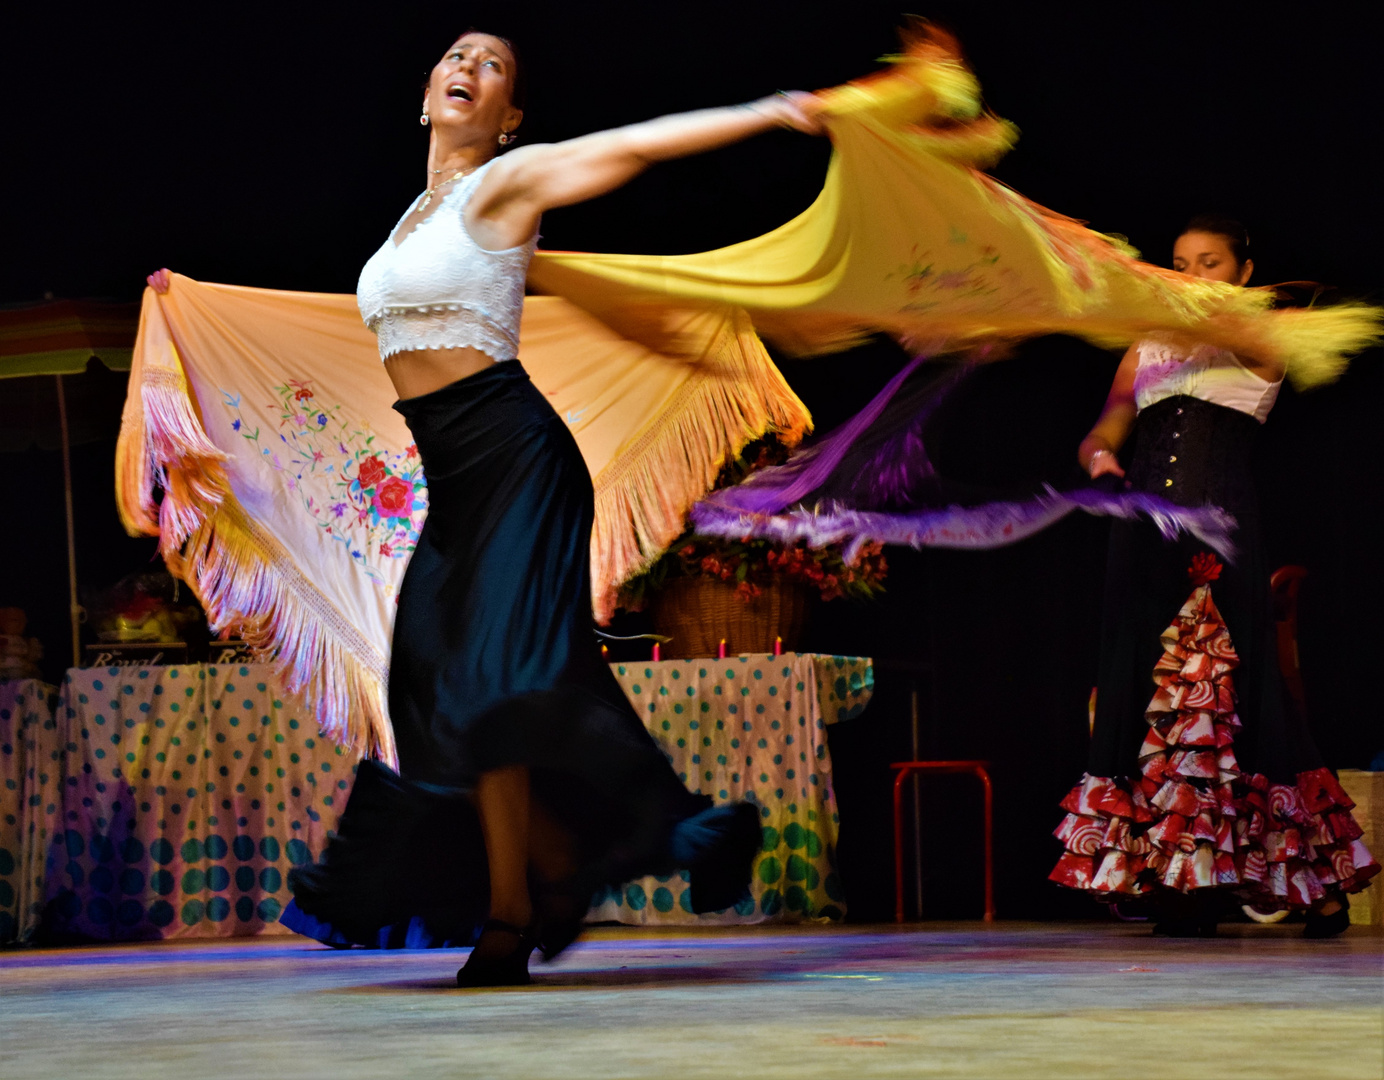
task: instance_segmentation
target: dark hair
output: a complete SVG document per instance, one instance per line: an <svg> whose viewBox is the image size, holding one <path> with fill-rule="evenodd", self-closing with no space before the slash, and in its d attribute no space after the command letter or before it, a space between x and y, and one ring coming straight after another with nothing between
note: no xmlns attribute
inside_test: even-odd
<svg viewBox="0 0 1384 1080"><path fill-rule="evenodd" d="M1193 216L1179 235L1184 235L1191 232L1200 232L1223 237L1228 243L1232 254L1239 266L1243 266L1249 257L1249 236L1245 227L1241 222L1228 216L1212 213L1206 213Z"/></svg>
<svg viewBox="0 0 1384 1080"><path fill-rule="evenodd" d="M527 91L527 71L519 50L511 39L473 26L463 31L454 41L471 34L484 34L500 41L510 50L513 60L513 68L511 74L511 104L522 111L525 107Z"/></svg>

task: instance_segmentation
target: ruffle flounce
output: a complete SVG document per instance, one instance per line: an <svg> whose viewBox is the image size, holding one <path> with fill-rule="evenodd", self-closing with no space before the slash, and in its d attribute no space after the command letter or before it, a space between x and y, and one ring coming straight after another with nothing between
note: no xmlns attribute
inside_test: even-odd
<svg viewBox="0 0 1384 1080"><path fill-rule="evenodd" d="M1054 833L1066 848L1049 878L1063 885L1112 897L1147 894L1160 886L1186 893L1198 888L1231 887L1256 903L1289 908L1308 908L1330 888L1356 892L1381 869L1361 840L1361 830L1350 811L1355 805L1326 767L1299 773L1294 785L1270 783L1264 775L1241 772L1234 753L1234 737L1241 725L1236 713L1233 672L1240 662L1209 586L1220 570L1213 562L1193 568L1194 590L1162 637L1164 652L1154 669L1155 692L1145 714L1151 728L1140 750L1140 776L1113 778L1085 775L1060 804L1069 812Z"/></svg>

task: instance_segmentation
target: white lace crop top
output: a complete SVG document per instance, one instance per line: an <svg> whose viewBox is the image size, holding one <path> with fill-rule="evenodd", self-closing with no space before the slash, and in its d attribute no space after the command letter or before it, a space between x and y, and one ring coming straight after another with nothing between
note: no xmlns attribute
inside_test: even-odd
<svg viewBox="0 0 1384 1080"><path fill-rule="evenodd" d="M1233 353L1207 345L1199 346L1189 354L1157 341L1145 340L1138 343L1138 361L1134 383L1136 405L1140 411L1167 397L1186 395L1243 412L1264 423L1275 402L1283 380L1268 382L1243 365Z"/></svg>
<svg viewBox="0 0 1384 1080"><path fill-rule="evenodd" d="M474 347L498 361L517 357L526 272L537 242L537 233L523 245L499 251L483 250L468 233L462 213L490 164L485 164L437 198L439 204L396 243L395 237L417 203L413 204L385 242L363 267L357 287L358 306L367 326L377 335L381 360L405 350Z"/></svg>

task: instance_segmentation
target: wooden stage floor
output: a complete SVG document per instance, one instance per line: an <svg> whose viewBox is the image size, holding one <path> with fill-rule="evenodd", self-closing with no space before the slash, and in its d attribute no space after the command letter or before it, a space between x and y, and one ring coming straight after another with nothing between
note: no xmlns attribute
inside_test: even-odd
<svg viewBox="0 0 1384 1080"><path fill-rule="evenodd" d="M10 1080L33 1077L463 1077L802 1078L921 1077L1047 1078L1378 1078L1384 1075L1384 936L1361 927L1332 942L1307 942L1294 926L1233 926L1215 941L1151 939L1138 924L928 924L917 927L788 928L687 931L597 930L551 967L535 963L535 986L507 991L458 991L452 979L465 953L333 951L294 937L0 952L0 1075Z"/></svg>

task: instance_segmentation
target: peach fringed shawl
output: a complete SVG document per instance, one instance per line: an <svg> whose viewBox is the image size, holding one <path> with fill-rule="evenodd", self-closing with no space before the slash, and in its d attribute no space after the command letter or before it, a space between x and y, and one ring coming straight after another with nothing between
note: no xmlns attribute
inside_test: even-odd
<svg viewBox="0 0 1384 1080"><path fill-rule="evenodd" d="M160 536L160 549L172 572L193 585L214 627L231 629L276 657L292 685L312 703L325 734L390 761L394 750L383 697L396 592L426 512L426 484L371 333L362 325L354 297L211 285L175 274L167 294L145 293L117 459L117 499L127 529ZM771 430L796 444L810 419L767 356L744 315L724 307L683 313L678 339L700 342L699 353L670 358L620 336L558 297L536 297L525 305L520 360L573 432L594 478L596 517L591 551L596 616L609 618L617 584L649 563L682 529L690 505L709 488L721 466L747 442Z"/></svg>

